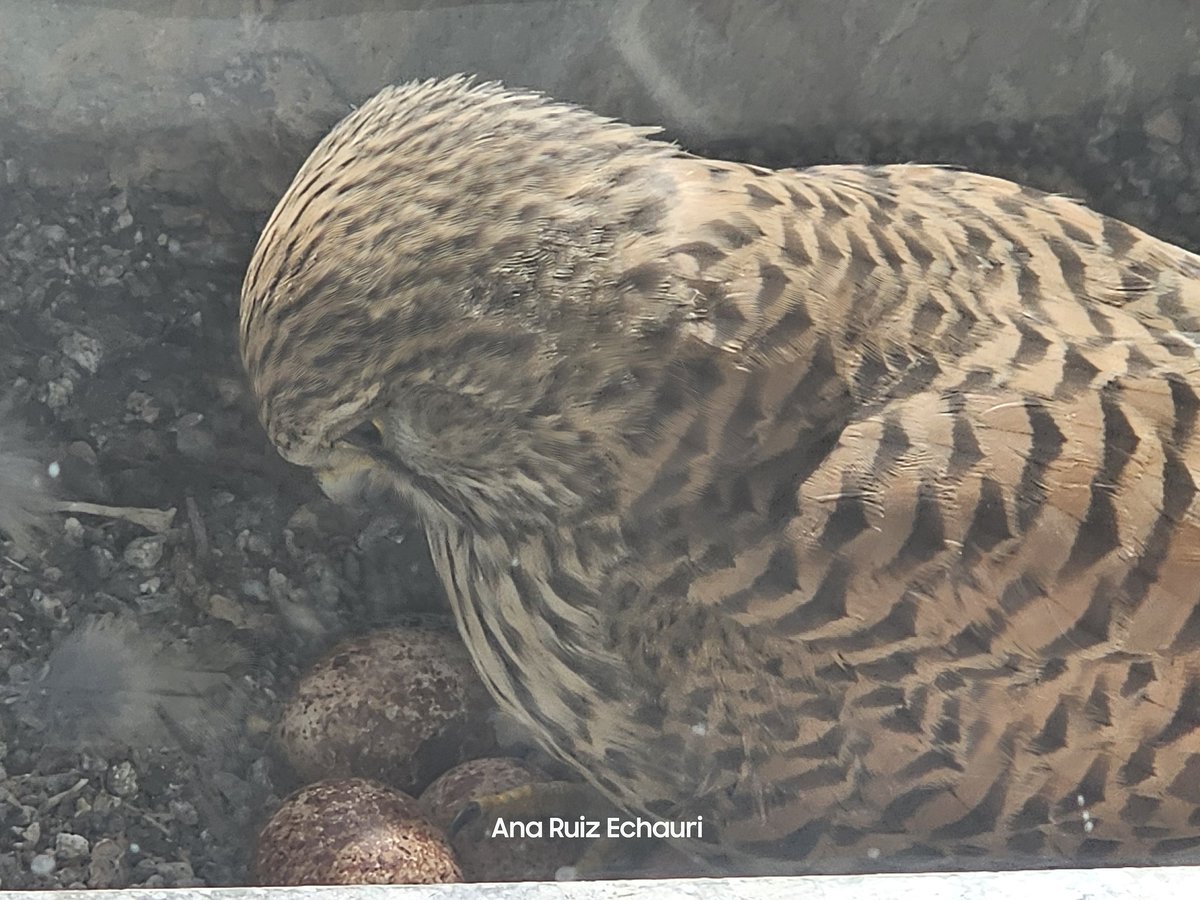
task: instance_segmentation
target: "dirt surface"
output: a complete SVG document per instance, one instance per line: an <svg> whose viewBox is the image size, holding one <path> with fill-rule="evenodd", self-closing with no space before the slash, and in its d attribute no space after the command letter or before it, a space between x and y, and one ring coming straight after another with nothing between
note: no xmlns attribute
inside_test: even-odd
<svg viewBox="0 0 1200 900"><path fill-rule="evenodd" d="M248 837L291 785L268 756L277 705L303 665L341 633L363 630L397 612L438 605L421 539L387 521L360 532L362 523L323 504L308 476L284 464L268 447L245 392L235 351L236 299L244 261L213 252L211 217L135 190L94 194L33 190L19 183L0 188L0 380L13 405L3 428L21 428L42 464L57 463L56 496L116 506L176 509L172 527L160 535L115 517L57 514L32 553L0 543L0 678L10 689L0 715L0 883L4 888L162 886L236 883L244 880ZM239 242L248 256L256 223L247 223ZM53 650L58 678L42 678Z"/></svg>
<svg viewBox="0 0 1200 900"><path fill-rule="evenodd" d="M221 885L244 882L253 832L293 785L272 757L270 734L280 703L304 666L341 633L364 631L402 612L438 609L441 598L421 540L407 520L366 522L323 503L309 476L278 460L258 427L236 359L236 307L241 275L262 220L183 202L162 188L84 189L28 182L34 149L6 146L0 160L0 389L13 403L0 427L23 429L41 466L56 464L55 495L104 505L176 510L171 526L160 535L112 515L54 514L40 544L30 553L0 542L0 887L7 888ZM1171 240L1200 247L1200 114L1184 85L1155 109L1113 120L1099 108L1063 120L950 135L913 134L901 127L825 136L785 131L743 143L694 150L777 165L832 161L942 161L979 169L1076 196ZM53 655L58 676L43 677Z"/></svg>

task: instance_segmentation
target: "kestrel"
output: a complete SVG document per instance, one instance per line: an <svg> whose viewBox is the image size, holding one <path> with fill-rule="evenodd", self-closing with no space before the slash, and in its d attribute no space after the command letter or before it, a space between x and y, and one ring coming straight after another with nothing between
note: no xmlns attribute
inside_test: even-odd
<svg viewBox="0 0 1200 900"><path fill-rule="evenodd" d="M474 664L498 703L630 815L705 822L704 841L752 866L829 870L917 856L1145 860L1200 846L1200 398L1200 257L1069 200L991 177L931 166L827 166L779 171L694 156L637 128L538 95L457 77L388 88L348 116L313 151L267 223L245 280L241 310L241 353L268 435L286 459L312 469L332 498L415 509Z"/></svg>

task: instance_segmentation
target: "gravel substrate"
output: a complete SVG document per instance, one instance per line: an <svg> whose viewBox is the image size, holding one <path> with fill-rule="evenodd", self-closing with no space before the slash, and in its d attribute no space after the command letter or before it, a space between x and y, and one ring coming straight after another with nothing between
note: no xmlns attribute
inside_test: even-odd
<svg viewBox="0 0 1200 900"><path fill-rule="evenodd" d="M209 235L232 233L223 220L135 190L88 193L29 188L18 179L0 189L0 397L7 390L13 407L2 427L23 430L42 465L58 464L57 497L120 507L175 509L172 526L160 534L111 516L57 514L34 552L25 554L9 543L0 544L0 681L8 687L0 713L0 887L16 888L222 885L244 881L251 835L292 785L267 752L278 705L302 667L341 633L361 630L397 611L435 607L439 601L420 538L394 522L362 524L323 503L308 476L284 464L268 448L244 389L235 352L236 298L244 262L212 249L237 244L248 256L255 228L217 244ZM53 651L55 669L43 677Z"/></svg>
<svg viewBox="0 0 1200 900"><path fill-rule="evenodd" d="M117 507L175 509L171 525L160 534L112 515L55 514L37 550L27 553L0 542L0 855L0 888L229 885L244 882L254 831L294 785L271 754L271 728L297 673L339 634L363 631L402 612L437 610L442 602L420 538L405 518L367 523L322 502L309 476L282 463L266 445L245 390L235 351L237 292L262 216L250 222L217 200L196 205L163 190L67 187L29 183L30 158L8 145L0 157L0 391L13 405L1 427L21 425L42 465L57 463L56 496ZM1200 247L1200 113L1198 84L1181 83L1159 107L1134 115L1108 117L1101 104L1070 119L948 136L907 133L902 127L870 134L802 135L790 129L736 146L709 148L716 154L779 165L829 161L938 161L955 163L1077 196L1170 240ZM54 652L56 676L41 677Z"/></svg>

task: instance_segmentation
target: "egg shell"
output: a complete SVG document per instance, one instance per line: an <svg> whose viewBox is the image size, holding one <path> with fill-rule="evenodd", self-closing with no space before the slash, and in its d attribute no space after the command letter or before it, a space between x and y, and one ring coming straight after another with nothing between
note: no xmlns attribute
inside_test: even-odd
<svg viewBox="0 0 1200 900"><path fill-rule="evenodd" d="M531 784L552 781L550 777L536 767L514 757L489 757L466 761L457 765L440 776L422 793L418 801L421 809L431 822L444 830L448 829L457 814L468 802Z"/></svg>
<svg viewBox="0 0 1200 900"><path fill-rule="evenodd" d="M548 836L548 826L544 826L544 837L505 837L492 835L495 816L463 829L450 840L468 881L505 882L553 880L559 869L574 864L588 845L588 841ZM455 817L469 802L532 784L554 782L549 775L516 758L496 757L472 760L459 764L435 780L420 797L419 805L431 822L447 830ZM546 809L546 816L570 817L571 810Z"/></svg>
<svg viewBox="0 0 1200 900"><path fill-rule="evenodd" d="M438 617L413 617L400 625L345 640L333 648L304 675L282 714L277 736L283 755L301 781L354 777L375 779L415 795L440 774L460 761L494 751L493 704L477 674L451 620Z"/></svg>
<svg viewBox="0 0 1200 900"><path fill-rule="evenodd" d="M363 778L322 781L305 787L288 797L260 832L254 866L256 881L262 885L422 884L463 881L462 872L442 831L426 821L412 797Z"/></svg>

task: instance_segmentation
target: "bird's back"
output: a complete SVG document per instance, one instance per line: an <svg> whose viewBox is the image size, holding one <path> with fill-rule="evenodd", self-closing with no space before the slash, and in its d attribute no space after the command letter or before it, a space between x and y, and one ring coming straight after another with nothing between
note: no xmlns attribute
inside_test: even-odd
<svg viewBox="0 0 1200 900"><path fill-rule="evenodd" d="M683 807L723 818L725 840L774 856L855 860L907 851L1143 857L1200 844L1200 531L1197 349L1192 337L1200 328L1200 258L1067 200L980 175L931 167L828 167L773 173L731 164L677 160L680 198L664 222L676 277L696 293L691 354L721 361L697 401L664 416L642 466L630 466L628 532L638 565L615 573L605 592L629 598L617 619L625 654L663 691L663 748L683 753L677 793L702 798Z"/></svg>

